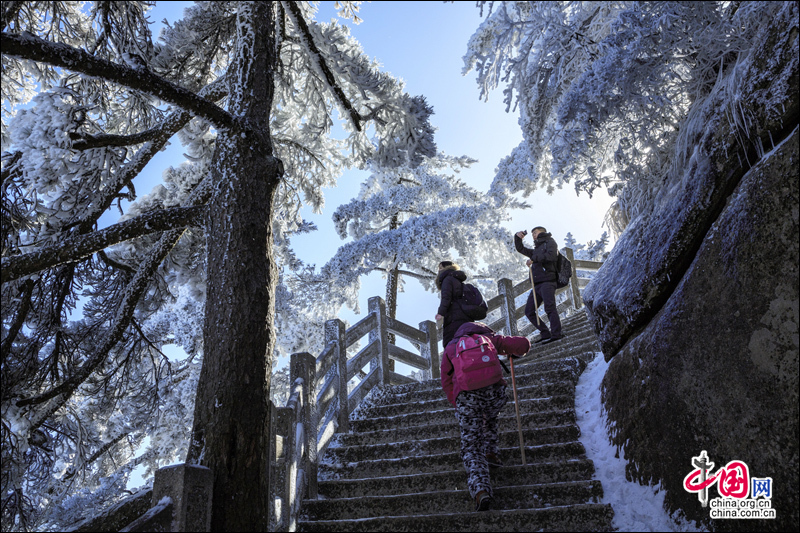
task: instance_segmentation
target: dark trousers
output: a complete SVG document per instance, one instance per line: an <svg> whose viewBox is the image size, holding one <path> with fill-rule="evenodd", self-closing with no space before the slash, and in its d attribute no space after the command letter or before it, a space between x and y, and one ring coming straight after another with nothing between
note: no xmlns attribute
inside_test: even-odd
<svg viewBox="0 0 800 533"><path fill-rule="evenodd" d="M562 336L562 327L558 313L555 298L556 284L554 280L553 282L541 282L535 284L536 302L540 306L543 302L550 324L550 329L543 320L537 320L537 306L534 302L533 290L529 295L525 310L525 315L540 332L544 339L552 337L559 338Z"/></svg>
<svg viewBox="0 0 800 533"><path fill-rule="evenodd" d="M493 493L491 485L489 469L486 453L492 453L499 456L499 446L498 415L507 402L505 382L501 382L473 391L461 391L456 400L456 414L461 430L461 456L468 475L468 489L473 499L481 491L487 491L491 497Z"/></svg>
<svg viewBox="0 0 800 533"><path fill-rule="evenodd" d="M458 320L448 324L443 327L443 331L442 338L443 349L445 349L449 343L454 337L458 329L466 322Z"/></svg>

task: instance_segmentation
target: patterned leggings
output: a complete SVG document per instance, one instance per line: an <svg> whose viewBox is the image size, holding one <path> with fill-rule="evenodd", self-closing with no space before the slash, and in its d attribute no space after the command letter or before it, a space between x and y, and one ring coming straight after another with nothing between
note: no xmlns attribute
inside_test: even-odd
<svg viewBox="0 0 800 533"><path fill-rule="evenodd" d="M473 391L462 391L456 399L456 416L460 425L461 433L461 456L468 475L468 488L473 499L479 491L484 490L493 495L490 481L488 463L486 457L487 453L499 454L498 414L507 402L505 382L501 382Z"/></svg>

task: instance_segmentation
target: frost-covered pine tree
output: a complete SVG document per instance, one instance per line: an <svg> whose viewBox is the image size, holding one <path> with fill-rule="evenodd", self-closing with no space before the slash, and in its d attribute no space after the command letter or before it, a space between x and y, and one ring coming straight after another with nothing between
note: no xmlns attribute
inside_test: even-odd
<svg viewBox="0 0 800 533"><path fill-rule="evenodd" d="M609 252L605 251L609 241L608 233L604 231L598 241L590 241L586 244L578 244L571 233L567 233L565 240L565 248L571 248L576 259L592 261L604 261Z"/></svg>
<svg viewBox="0 0 800 533"><path fill-rule="evenodd" d="M443 259L455 259L477 277L496 278L506 275L507 265L512 264L510 248L511 236L501 226L510 208L525 207L511 198L501 202L478 191L458 179L457 174L476 161L466 156L454 157L436 152L430 117L434 112L422 97L414 97L411 112L419 118L421 135L396 129L393 134L383 139L377 153L389 155L367 162L369 174L355 199L338 207L332 216L336 230L341 239L350 239L322 268L319 278L331 281L335 287L326 300L326 305L358 307L357 295L361 276L380 271L387 279L385 298L388 316L395 318L399 293L405 276L418 280L427 290L435 290L436 265ZM411 143L400 141L411 138Z"/></svg>
<svg viewBox="0 0 800 533"><path fill-rule="evenodd" d="M451 157L440 153L433 157L423 157L418 165L405 164L388 168L372 164L370 177L363 183L358 198L337 208L333 216L338 234L342 239L351 238L321 270L321 277L336 280L343 290L337 294L339 304L357 305L356 295L360 277L373 272L393 273L417 279L427 290L435 290L436 265L443 259L454 259L470 271L471 277L494 279L507 275L505 268L514 263L510 248L511 237L501 224L507 217L507 205L500 204L458 179L457 173L474 161L466 157Z"/></svg>
<svg viewBox="0 0 800 533"><path fill-rule="evenodd" d="M287 237L304 229L296 214L303 203L321 207L323 186L331 186L344 167L382 158L375 149L389 126L413 121L401 83L378 70L340 23L316 24L313 5L305 2L201 2L153 41L147 16L151 2L4 2L2 6L2 373L2 527L31 528L53 519L56 528L114 499L137 461L173 461L176 444L189 437L185 421L193 419L187 461L210 467L214 473L213 528L233 530L266 529L269 494L267 421L279 265L291 258ZM188 162L164 171L161 184L144 196L136 195L142 169L168 142L181 141ZM160 352L161 345L179 341L190 355L187 361L172 362ZM339 141L328 136L337 108L349 136ZM101 229L99 217L120 210L119 222ZM149 433L152 447L134 461L133 451ZM340 1L343 13L353 16L358 3ZM194 402L193 416L172 408ZM367 126L374 125L377 140L367 138ZM198 381L196 396L184 385Z"/></svg>
<svg viewBox="0 0 800 533"><path fill-rule="evenodd" d="M650 211L656 191L665 181L683 141L681 135L693 104L708 95L724 71L735 64L740 53L748 49L756 28L768 21L787 5L783 2L579 2L575 1L477 2L486 17L468 43L464 72L476 69L482 98L502 84L507 109L519 109L523 140L500 165L491 189L494 194L530 193L541 186L547 189L573 182L576 191L592 192L605 187L617 199L607 220L618 235L633 216Z"/></svg>

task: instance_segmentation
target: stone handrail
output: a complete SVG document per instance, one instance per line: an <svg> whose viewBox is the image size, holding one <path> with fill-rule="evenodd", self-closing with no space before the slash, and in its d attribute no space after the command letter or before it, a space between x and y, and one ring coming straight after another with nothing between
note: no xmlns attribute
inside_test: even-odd
<svg viewBox="0 0 800 533"><path fill-rule="evenodd" d="M389 360L398 361L423 371L423 379L439 378L440 353L438 347L440 332L433 321L424 321L416 328L387 315L384 301L379 296L368 299L368 315L346 330L339 318L325 324L325 346L317 357L305 352L292 354L290 359L291 393L284 407L271 406L270 428L270 531L295 531L303 498L317 498L318 457L323 455L334 434L349 431L349 415L376 385L404 384L415 380L390 370ZM72 531L118 530L120 525L127 523L126 531L160 530L173 531L209 531L214 477L209 469L197 465L179 464L161 468L156 472L152 490L140 494L98 517L76 524ZM489 312L485 321L493 330L508 335L529 335L534 327L526 320L521 328L517 322L524 317L524 304L518 307L515 300L530 289L529 278L514 284L509 278L498 280L498 294L487 301ZM566 248L565 255L572 262L573 273L569 285L556 291L559 314L568 313L583 306L580 291L589 281L578 277L577 271L597 271L603 263L573 259L572 249ZM418 354L387 342L390 332L409 341ZM355 346L366 335L367 344L348 357L348 348ZM347 386L353 379L357 381L351 389ZM361 371L369 365L369 373Z"/></svg>
<svg viewBox="0 0 800 533"><path fill-rule="evenodd" d="M438 346L440 332L433 321L424 321L416 328L388 316L383 298L373 297L368 300L368 315L346 330L340 319L329 320L325 326L325 346L317 358L307 353L292 354L290 364L291 394L286 406L273 409L272 447L274 451L271 476L273 491L271 518L273 531L294 531L302 499L317 497L317 458L323 455L334 434L349 431L349 416L368 393L377 385L405 384L415 380L390 370L389 360L395 360L421 370L425 378L439 378L440 356ZM529 335L534 329L530 323L519 328L518 322L524 315L524 305L517 307L516 299L531 288L529 278L514 284L510 279L500 279L498 283L498 295L487 301L489 312L486 321L491 328L506 335ZM571 261L573 273L568 285L556 291L556 297L563 300L557 307L560 315L583 307L580 291L588 283L587 279L578 277L577 271L596 271L602 266L601 262L575 260L571 249L565 248L565 255ZM406 339L418 350L418 354L388 343L389 332ZM367 344L348 358L348 349L367 334ZM348 384L355 378L359 378L354 387L348 391ZM369 364L369 373L361 372ZM498 310L501 316L492 320Z"/></svg>

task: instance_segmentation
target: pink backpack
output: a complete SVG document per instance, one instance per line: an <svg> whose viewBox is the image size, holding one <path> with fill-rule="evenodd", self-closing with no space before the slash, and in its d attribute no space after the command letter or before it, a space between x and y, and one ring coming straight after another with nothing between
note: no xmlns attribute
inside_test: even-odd
<svg viewBox="0 0 800 533"><path fill-rule="evenodd" d="M475 334L461 337L457 341L455 357L451 361L454 368L454 380L461 390L476 390L496 383L502 379L502 371L497 351L490 339L484 335Z"/></svg>

